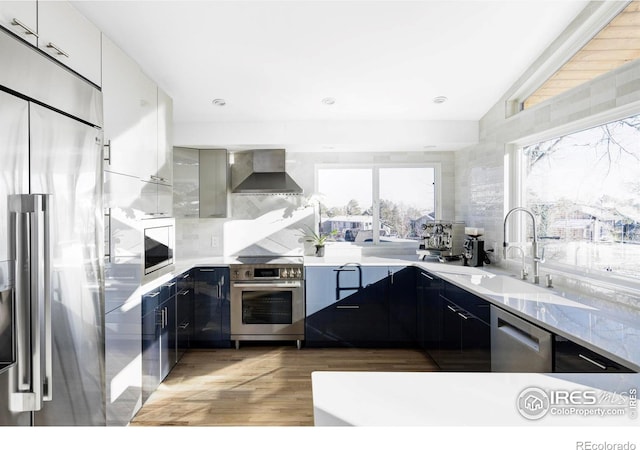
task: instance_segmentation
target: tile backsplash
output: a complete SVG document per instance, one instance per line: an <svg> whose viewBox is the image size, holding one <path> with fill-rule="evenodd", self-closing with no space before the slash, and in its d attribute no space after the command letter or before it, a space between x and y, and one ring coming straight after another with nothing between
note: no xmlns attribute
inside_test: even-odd
<svg viewBox="0 0 640 450"><path fill-rule="evenodd" d="M313 247L303 241L302 234L305 227L314 227L316 205L310 202L315 190L315 165L320 164L395 164L436 163L440 165L442 181L442 215L450 221L454 218L454 152L396 152L382 153L292 153L286 155L286 170L304 190L303 195L259 195L229 194L229 218L222 219L176 218L176 258L198 258L210 256L226 256L242 254L279 254L300 255L313 253Z"/></svg>

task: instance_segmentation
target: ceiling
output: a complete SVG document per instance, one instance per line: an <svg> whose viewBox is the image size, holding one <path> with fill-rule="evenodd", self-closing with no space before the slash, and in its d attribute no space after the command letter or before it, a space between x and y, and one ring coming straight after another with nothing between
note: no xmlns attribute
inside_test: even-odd
<svg viewBox="0 0 640 450"><path fill-rule="evenodd" d="M566 0L440 1L436 0L414 1L151 1L75 1L71 2L113 41L138 62L146 73L173 98L175 123L204 122L370 120L479 120L586 5L588 1ZM213 106L212 99L225 99L226 106ZM336 100L332 106L321 102L327 96ZM433 103L438 95L448 98L444 103Z"/></svg>

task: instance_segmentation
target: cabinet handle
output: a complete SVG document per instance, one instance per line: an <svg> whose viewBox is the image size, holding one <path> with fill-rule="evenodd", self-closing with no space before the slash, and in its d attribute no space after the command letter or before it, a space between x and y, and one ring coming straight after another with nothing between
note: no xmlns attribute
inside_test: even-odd
<svg viewBox="0 0 640 450"><path fill-rule="evenodd" d="M358 309L361 307L358 305L340 305L336 306L336 309Z"/></svg>
<svg viewBox="0 0 640 450"><path fill-rule="evenodd" d="M184 329L188 328L190 323L188 322L184 322L179 325L179 328L184 330Z"/></svg>
<svg viewBox="0 0 640 450"><path fill-rule="evenodd" d="M423 272L421 272L421 275L429 279L430 280L434 280L434 278Z"/></svg>
<svg viewBox="0 0 640 450"><path fill-rule="evenodd" d="M171 287L177 284L175 283L177 282L170 282L166 284L167 287Z"/></svg>
<svg viewBox="0 0 640 450"><path fill-rule="evenodd" d="M112 263L111 253L112 245L112 237L111 214L111 208L107 208L104 214L106 239L105 240L105 263Z"/></svg>
<svg viewBox="0 0 640 450"><path fill-rule="evenodd" d="M221 296L221 286L219 282L217 285L217 297L220 298Z"/></svg>
<svg viewBox="0 0 640 450"><path fill-rule="evenodd" d="M467 316L467 315L460 312L458 312L458 315L464 319L467 320L472 316Z"/></svg>
<svg viewBox="0 0 640 450"><path fill-rule="evenodd" d="M215 272L215 269L211 269L199 268L201 269L197 269L201 272Z"/></svg>
<svg viewBox="0 0 640 450"><path fill-rule="evenodd" d="M458 309L455 308L450 305L447 305L447 308L453 312L456 313L458 312Z"/></svg>
<svg viewBox="0 0 640 450"><path fill-rule="evenodd" d="M606 366L590 358L579 353L578 356L583 359L596 366L603 370L606 370L607 368Z"/></svg>
<svg viewBox="0 0 640 450"><path fill-rule="evenodd" d="M111 142L112 141L108 140L103 145L103 160L107 162L110 166L111 164Z"/></svg>
<svg viewBox="0 0 640 450"><path fill-rule="evenodd" d="M150 294L147 294L147 296L153 298L159 295L160 293L160 291L155 292Z"/></svg>
<svg viewBox="0 0 640 450"><path fill-rule="evenodd" d="M190 274L188 273L182 276L182 279L186 279L190 277Z"/></svg>
<svg viewBox="0 0 640 450"><path fill-rule="evenodd" d="M50 41L47 45L47 48L50 48L56 51L58 56L63 56L69 58L69 54L62 50L62 49L51 42Z"/></svg>
<svg viewBox="0 0 640 450"><path fill-rule="evenodd" d="M11 23L12 25L21 27L25 32L25 34L29 34L34 36L37 38L39 37L37 33L32 29L16 18L13 18Z"/></svg>
<svg viewBox="0 0 640 450"><path fill-rule="evenodd" d="M190 293L190 289L186 289L186 290L180 292L179 295L182 296L188 295Z"/></svg>

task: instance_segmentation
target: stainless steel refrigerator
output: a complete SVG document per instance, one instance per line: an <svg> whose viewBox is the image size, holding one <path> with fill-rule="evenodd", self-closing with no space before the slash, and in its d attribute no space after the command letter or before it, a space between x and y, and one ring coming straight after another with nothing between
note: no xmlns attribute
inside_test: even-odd
<svg viewBox="0 0 640 450"><path fill-rule="evenodd" d="M105 425L104 312L103 252L101 92L98 88L9 34L0 30L0 199L0 425L56 425Z"/></svg>

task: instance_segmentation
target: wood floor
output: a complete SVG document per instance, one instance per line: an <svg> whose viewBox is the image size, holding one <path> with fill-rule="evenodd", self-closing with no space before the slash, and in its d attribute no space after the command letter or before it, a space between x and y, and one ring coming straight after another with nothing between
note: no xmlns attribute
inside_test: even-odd
<svg viewBox="0 0 640 450"><path fill-rule="evenodd" d="M134 426L313 426L313 411L311 381L311 372L324 370L347 371L437 371L437 366L429 357L419 350L397 349L356 349L350 348L322 349L304 348L298 351L294 345L267 346L245 344L239 349L192 350L186 353L164 381L148 400L130 424Z"/></svg>

